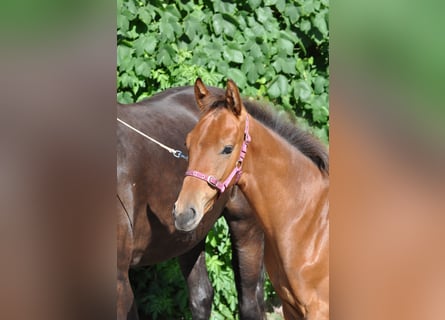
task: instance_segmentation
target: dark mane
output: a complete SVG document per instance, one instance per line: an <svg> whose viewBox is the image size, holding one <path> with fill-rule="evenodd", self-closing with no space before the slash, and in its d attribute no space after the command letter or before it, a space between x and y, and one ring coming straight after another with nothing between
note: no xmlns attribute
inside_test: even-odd
<svg viewBox="0 0 445 320"><path fill-rule="evenodd" d="M290 115L283 112L280 113L270 107L270 106L249 100L243 100L244 105L249 113L256 119L284 138L292 145L298 149L315 163L322 173L329 174L329 157L326 149L324 145L309 133L296 126Z"/></svg>
<svg viewBox="0 0 445 320"><path fill-rule="evenodd" d="M318 140L309 133L294 125L295 119L290 115L284 112L278 112L270 106L268 105L251 100L243 99L243 103L249 113L256 119L288 141L291 145L295 147L299 150L306 156L311 159L313 163L317 166L322 173L329 175L329 157L326 147ZM212 109L225 106L224 96L217 94L212 98L217 98L209 107Z"/></svg>

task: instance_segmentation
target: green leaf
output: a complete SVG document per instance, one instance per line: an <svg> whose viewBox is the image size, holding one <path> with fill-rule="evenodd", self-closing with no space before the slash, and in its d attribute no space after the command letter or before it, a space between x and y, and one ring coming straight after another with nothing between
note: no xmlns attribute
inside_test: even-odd
<svg viewBox="0 0 445 320"><path fill-rule="evenodd" d="M131 88L132 87L133 79L128 73L124 73L119 77L122 87L129 88Z"/></svg>
<svg viewBox="0 0 445 320"><path fill-rule="evenodd" d="M180 22L179 24L175 19L174 21L170 21L174 32L176 36L178 36L182 35L183 31L183 26Z"/></svg>
<svg viewBox="0 0 445 320"><path fill-rule="evenodd" d="M270 58L272 55L272 49L270 43L263 43L259 45L263 54L266 58Z"/></svg>
<svg viewBox="0 0 445 320"><path fill-rule="evenodd" d="M286 1L284 0L277 0L276 3L276 8L281 12L285 9L286 5Z"/></svg>
<svg viewBox="0 0 445 320"><path fill-rule="evenodd" d="M240 27L244 29L245 25L246 25L244 19L241 17L236 17L228 13L223 13L222 15L225 21L226 21L234 26L236 27L234 28L240 28Z"/></svg>
<svg viewBox="0 0 445 320"><path fill-rule="evenodd" d="M284 59L280 59L281 67L283 73L292 75L296 74L296 62L294 58L288 58Z"/></svg>
<svg viewBox="0 0 445 320"><path fill-rule="evenodd" d="M229 69L230 68L228 63L225 61L219 61L217 65L218 72L220 72L222 74L227 74Z"/></svg>
<svg viewBox="0 0 445 320"><path fill-rule="evenodd" d="M290 41L286 39L280 38L276 43L276 47L278 48L279 52L283 52L288 55L292 55L294 47L294 44Z"/></svg>
<svg viewBox="0 0 445 320"><path fill-rule="evenodd" d="M258 74L257 70L256 65L252 56L249 56L244 62L242 67L241 69L246 75L247 73L247 80L252 84L256 83L256 82L258 78Z"/></svg>
<svg viewBox="0 0 445 320"><path fill-rule="evenodd" d="M303 74L305 71L305 61L302 59L297 59L296 66L297 71L301 74Z"/></svg>
<svg viewBox="0 0 445 320"><path fill-rule="evenodd" d="M224 50L223 55L225 59L238 63L243 63L244 59L242 52L238 50L232 49L226 47Z"/></svg>
<svg viewBox="0 0 445 320"><path fill-rule="evenodd" d="M133 55L134 49L128 47L124 45L119 45L117 48L117 65L120 70L128 70L133 68Z"/></svg>
<svg viewBox="0 0 445 320"><path fill-rule="evenodd" d="M201 31L201 21L194 17L193 18L193 14L192 14L185 20L184 21L184 31L187 36L191 39L193 39L196 35L197 33Z"/></svg>
<svg viewBox="0 0 445 320"><path fill-rule="evenodd" d="M140 36L139 35L136 30L136 26L133 25L133 27L125 33L125 37L128 39L136 39Z"/></svg>
<svg viewBox="0 0 445 320"><path fill-rule="evenodd" d="M247 19L247 23L250 28L244 30L244 34L245 33L247 38L250 39L254 40L259 44L263 42L264 42L265 38L269 37L266 30L262 24L258 23L256 19L253 17L248 17Z"/></svg>
<svg viewBox="0 0 445 320"><path fill-rule="evenodd" d="M123 15L118 15L117 18L117 24L118 34L123 35L128 31L129 27L129 22L127 17Z"/></svg>
<svg viewBox="0 0 445 320"><path fill-rule="evenodd" d="M302 20L300 23L300 30L304 32L308 32L310 30L311 26L311 22L308 20Z"/></svg>
<svg viewBox="0 0 445 320"><path fill-rule="evenodd" d="M165 44L164 46L159 49L157 56L157 62L158 64L162 64L166 66L168 66L173 63L172 57L175 55L175 52L171 45Z"/></svg>
<svg viewBox="0 0 445 320"><path fill-rule="evenodd" d="M312 93L312 89L311 87L306 81L302 80L298 80L294 88L294 92L295 98L300 99L303 101L308 101L310 98Z"/></svg>
<svg viewBox="0 0 445 320"><path fill-rule="evenodd" d="M174 41L175 37L174 29L173 26L168 19L164 18L161 18L159 26L159 29L161 36L163 39L167 39L171 41Z"/></svg>
<svg viewBox="0 0 445 320"><path fill-rule="evenodd" d="M225 318L226 319L231 319L232 317L232 312L224 305L220 305L220 310L223 316L224 314Z"/></svg>
<svg viewBox="0 0 445 320"><path fill-rule="evenodd" d="M136 64L135 62L135 70L136 74L146 78L150 76L151 70L150 64L142 59L138 59L137 62Z"/></svg>
<svg viewBox="0 0 445 320"><path fill-rule="evenodd" d="M221 14L215 14L213 17L213 28L216 35L220 35L223 31L223 19Z"/></svg>
<svg viewBox="0 0 445 320"><path fill-rule="evenodd" d="M174 20L180 19L181 18L181 14L177 8L175 4L170 4L165 8L165 12L169 15L177 19Z"/></svg>
<svg viewBox="0 0 445 320"><path fill-rule="evenodd" d="M277 73L280 73L282 70L282 65L280 61L281 60L283 59L280 57L278 57L272 64L272 65Z"/></svg>
<svg viewBox="0 0 445 320"><path fill-rule="evenodd" d="M320 76L317 76L314 81L314 92L317 94L319 94L325 91L325 85L326 85L328 81L324 77Z"/></svg>
<svg viewBox="0 0 445 320"><path fill-rule="evenodd" d="M299 42L298 41L299 39L295 33L289 30L280 30L279 35L279 37L287 40L293 43Z"/></svg>
<svg viewBox="0 0 445 320"><path fill-rule="evenodd" d="M214 1L213 4L214 8L216 12L226 13L230 14L234 13L236 8L236 4L232 4L228 2L220 1Z"/></svg>
<svg viewBox="0 0 445 320"><path fill-rule="evenodd" d="M278 75L276 79L272 82L268 89L268 93L271 98L277 98L277 97L286 95L288 92L288 82L286 78L282 75Z"/></svg>
<svg viewBox="0 0 445 320"><path fill-rule="evenodd" d="M256 61L255 66L255 70L257 71L259 75L263 75L265 72L266 71L265 66L262 61Z"/></svg>
<svg viewBox="0 0 445 320"><path fill-rule="evenodd" d="M249 6L250 4L251 9L255 9L260 5L262 0L248 0Z"/></svg>
<svg viewBox="0 0 445 320"><path fill-rule="evenodd" d="M232 37L236 30L236 27L231 23L224 19L222 15L220 14L215 14L213 17L213 25L214 31L216 35L219 35L223 33Z"/></svg>
<svg viewBox="0 0 445 320"><path fill-rule="evenodd" d="M144 92L137 98L136 102L139 102L151 96L146 92Z"/></svg>
<svg viewBox="0 0 445 320"><path fill-rule="evenodd" d="M271 9L269 7L263 8L259 7L256 11L258 21L262 23L266 23L268 20L273 18Z"/></svg>
<svg viewBox="0 0 445 320"><path fill-rule="evenodd" d="M328 30L327 23L323 14L317 14L313 20L313 24L320 32L323 36L327 36L328 34Z"/></svg>
<svg viewBox="0 0 445 320"><path fill-rule="evenodd" d="M290 21L290 22L294 24L299 19L300 15L298 8L293 5L287 5L285 11L285 15L289 17Z"/></svg>
<svg viewBox="0 0 445 320"><path fill-rule="evenodd" d="M157 38L152 35L141 35L139 38L134 41L134 47L136 51L136 54L140 56L141 54L142 56L145 51L151 55L154 51L156 47L157 43Z"/></svg>
<svg viewBox="0 0 445 320"><path fill-rule="evenodd" d="M137 13L137 9L138 10L134 2L132 1L126 1L126 6L129 12L130 12L134 15L138 14Z"/></svg>
<svg viewBox="0 0 445 320"><path fill-rule="evenodd" d="M133 99L131 93L127 91L120 91L122 92L118 92L117 97L118 102L126 104L134 102L133 101Z"/></svg>
<svg viewBox="0 0 445 320"><path fill-rule="evenodd" d="M263 57L263 53L259 45L254 42L253 42L250 47L249 50L250 51L249 55L254 58L259 58Z"/></svg>
<svg viewBox="0 0 445 320"><path fill-rule="evenodd" d="M239 69L229 68L227 72L227 78L233 79L239 88L242 88L246 86L246 77Z"/></svg>
<svg viewBox="0 0 445 320"><path fill-rule="evenodd" d="M208 243L213 247L216 247L217 246L217 242L215 237L212 237Z"/></svg>
<svg viewBox="0 0 445 320"><path fill-rule="evenodd" d="M146 26L150 25L152 18L150 12L145 8L143 7L138 9L138 15L141 21L145 23Z"/></svg>
<svg viewBox="0 0 445 320"><path fill-rule="evenodd" d="M321 123L323 123L327 121L329 115L329 111L327 107L327 100L326 102L323 96L317 96L319 97L315 97L310 105L310 106L312 110L312 115L313 121Z"/></svg>
<svg viewBox="0 0 445 320"><path fill-rule="evenodd" d="M301 8L301 14L304 15L308 16L309 15L315 11L315 5L313 0L305 0L302 5Z"/></svg>

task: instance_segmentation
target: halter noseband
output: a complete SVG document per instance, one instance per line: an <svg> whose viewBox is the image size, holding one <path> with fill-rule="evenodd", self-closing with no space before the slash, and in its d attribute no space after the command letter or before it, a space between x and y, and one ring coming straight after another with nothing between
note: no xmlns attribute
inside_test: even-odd
<svg viewBox="0 0 445 320"><path fill-rule="evenodd" d="M244 133L244 138L239 157L234 168L226 179L222 182L215 177L211 175L207 175L198 171L190 170L186 171L185 176L191 176L205 181L212 187L218 189L222 193L224 192L231 181L236 175L236 179L235 183L237 183L241 175L242 171L242 165L247 149L248 145L251 140L249 133L249 125L248 116L246 116L245 128Z"/></svg>

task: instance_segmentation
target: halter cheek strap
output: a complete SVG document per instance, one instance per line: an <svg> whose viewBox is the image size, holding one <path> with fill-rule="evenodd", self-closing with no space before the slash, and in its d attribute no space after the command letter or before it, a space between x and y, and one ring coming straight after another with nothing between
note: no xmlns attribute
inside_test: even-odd
<svg viewBox="0 0 445 320"><path fill-rule="evenodd" d="M185 176L191 176L205 181L212 187L218 189L222 194L226 189L227 187L233 179L236 176L235 184L237 183L242 173L242 164L246 154L248 145L251 140L249 133L249 125L248 116L246 116L243 144L242 145L239 157L234 168L226 179L222 182L215 177L211 175L207 175L198 171L190 170L186 171Z"/></svg>

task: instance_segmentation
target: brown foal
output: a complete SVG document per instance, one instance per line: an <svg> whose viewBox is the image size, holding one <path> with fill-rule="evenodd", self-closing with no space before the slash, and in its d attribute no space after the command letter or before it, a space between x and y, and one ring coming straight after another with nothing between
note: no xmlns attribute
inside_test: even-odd
<svg viewBox="0 0 445 320"><path fill-rule="evenodd" d="M173 212L176 220L187 216L189 226L197 224L213 205L221 193L228 187L237 184L252 207L265 235L265 264L271 281L283 304L283 311L286 319L314 319L321 320L329 318L329 231L328 198L329 180L328 173L286 139L248 114L243 104L236 84L229 79L225 96L218 96L209 91L199 78L195 84L195 97L198 105L203 113L198 123L187 137L186 143L189 150L189 167ZM306 144L319 143L308 135Z"/></svg>

